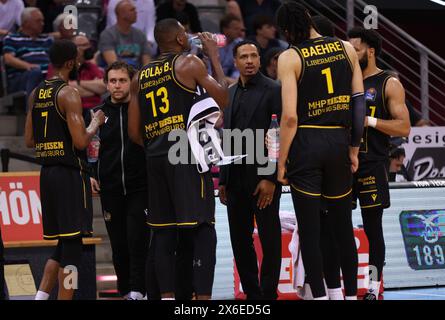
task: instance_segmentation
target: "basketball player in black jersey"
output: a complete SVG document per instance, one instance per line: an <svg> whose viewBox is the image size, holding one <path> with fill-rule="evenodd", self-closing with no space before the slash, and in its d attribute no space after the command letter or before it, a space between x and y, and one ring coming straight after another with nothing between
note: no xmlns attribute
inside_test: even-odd
<svg viewBox="0 0 445 320"><path fill-rule="evenodd" d="M70 72L77 69L77 47L69 40L59 40L54 43L49 52L51 62L54 67L55 78L43 81L31 94L29 100L30 109L27 115L25 129L25 139L27 147L35 147L36 157L42 165L40 177L40 187L43 223L43 234L45 240L59 240L54 254L48 261L45 267L43 278L36 296L36 300L46 300L58 280L58 299L65 300L72 299L77 279L77 270L80 264L82 248L82 236L86 234L92 234L92 225L85 225L85 216L91 212L91 193L88 188L89 180L86 174L86 165L79 155L79 150L85 149L101 124L105 121L104 112L98 111L92 114L92 120L90 126L86 128L83 120L81 100L78 91L67 85Z"/></svg>
<svg viewBox="0 0 445 320"><path fill-rule="evenodd" d="M363 131L364 115L363 82L357 55L350 44L335 38L323 37L315 31L311 18L306 8L295 2L286 2L277 10L277 24L292 46L280 55L278 63L278 76L282 84L282 98L283 102L280 137L280 153L278 167L278 178L281 183L291 185L292 195L298 223L303 261L306 273L306 278L315 299L327 299L323 278L323 264L320 246L320 204L322 196L326 201L330 218L340 250L340 258L343 274L347 299L356 299L357 289L357 253L354 239L351 215L351 201L352 173L358 169L358 154L360 141Z"/></svg>
<svg viewBox="0 0 445 320"><path fill-rule="evenodd" d="M199 35L202 42L204 51L211 63L214 77L209 75L204 64L197 56L185 53L190 49L187 35L183 26L175 19L166 19L157 23L154 33L160 52L160 56L145 66L133 80L131 90L132 97L129 108L129 135L134 142L144 145L146 152L149 199L149 206L147 222L154 230L150 250L154 250L155 271L160 289L162 299L175 299L175 251L179 242L183 246L191 248L194 256L189 262L193 267L193 286L198 299L207 299L211 297L216 259L216 233L214 227L214 201L213 186L210 171L200 175L195 164L181 164L173 165L169 162L168 151L175 141L168 141L169 132L175 130L186 130L188 116L195 99L198 86L204 88L222 109L228 102L228 89L219 59L216 44L209 34L204 33Z"/></svg>
<svg viewBox="0 0 445 320"><path fill-rule="evenodd" d="M361 143L359 156L360 166L354 176L353 193L353 200L359 199L360 203L364 229L369 241L370 248L369 257L369 264L377 269L376 279L371 279L368 292L364 299L373 300L378 298L385 255L385 246L382 227L382 217L384 209L390 206L388 179L388 171L390 147L389 137L408 137L410 130L409 112L405 104L405 91L400 81L389 73L378 68L376 64L376 60L381 51L382 41L377 31L357 27L348 32L348 36L358 55L363 74L366 106L365 129Z"/></svg>

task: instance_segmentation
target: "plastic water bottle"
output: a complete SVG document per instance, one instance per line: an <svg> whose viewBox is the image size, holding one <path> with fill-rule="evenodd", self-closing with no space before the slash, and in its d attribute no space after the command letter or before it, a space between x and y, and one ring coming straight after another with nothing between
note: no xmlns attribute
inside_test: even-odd
<svg viewBox="0 0 445 320"><path fill-rule="evenodd" d="M223 34L212 34L213 39L217 42L216 43L217 47L222 47L226 46L227 40L225 35ZM189 39L189 41L192 47L194 46L200 49L201 51L203 47L201 39L197 36L190 36Z"/></svg>
<svg viewBox="0 0 445 320"><path fill-rule="evenodd" d="M280 145L280 128L278 122L277 115L273 113L271 122L268 132L267 130L268 144L268 157L269 161L273 162L277 162L278 160Z"/></svg>
<svg viewBox="0 0 445 320"><path fill-rule="evenodd" d="M99 134L98 136L99 130L92 138L89 145L88 144L87 153L87 158L89 163L94 163L98 161L99 155L100 143L100 139Z"/></svg>

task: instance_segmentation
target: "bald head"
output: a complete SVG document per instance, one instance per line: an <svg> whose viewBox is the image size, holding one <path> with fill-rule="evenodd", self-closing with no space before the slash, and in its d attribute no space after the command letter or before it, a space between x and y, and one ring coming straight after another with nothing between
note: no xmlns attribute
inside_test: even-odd
<svg viewBox="0 0 445 320"><path fill-rule="evenodd" d="M136 22L137 16L136 8L132 0L122 0L116 5L115 10L116 15L118 22L123 21L132 24Z"/></svg>

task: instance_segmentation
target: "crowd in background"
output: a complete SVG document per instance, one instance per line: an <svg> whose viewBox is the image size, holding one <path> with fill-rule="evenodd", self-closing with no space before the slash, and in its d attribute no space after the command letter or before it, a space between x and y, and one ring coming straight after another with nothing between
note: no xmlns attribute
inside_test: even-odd
<svg viewBox="0 0 445 320"><path fill-rule="evenodd" d="M86 34L67 28L65 22L68 16L64 11L67 5L76 4L75 0L0 0L0 47L2 59L0 70L6 74L4 86L8 94L19 92L30 93L40 81L53 76L52 69L49 65L48 50L55 39L70 39L79 47L81 66L77 76L73 75L69 84L79 89L85 111L99 104L106 90L103 80L103 69L117 60L123 60L137 69L144 65L157 55L157 47L153 34L154 26L157 21L167 18L174 18L182 23L190 34L207 31L203 29L198 10L195 5L185 0L109 0L97 1L103 6L102 13L97 22L97 39L89 39ZM264 75L276 80L277 59L280 53L289 45L279 37L273 18L281 0L227 0L224 14L219 23L219 33L226 35L227 43L220 50L220 60L229 83L237 82L239 74L234 65L232 50L235 45L244 39L252 40L260 46L261 70ZM409 105L412 125L428 125L427 121L421 118L415 108Z"/></svg>

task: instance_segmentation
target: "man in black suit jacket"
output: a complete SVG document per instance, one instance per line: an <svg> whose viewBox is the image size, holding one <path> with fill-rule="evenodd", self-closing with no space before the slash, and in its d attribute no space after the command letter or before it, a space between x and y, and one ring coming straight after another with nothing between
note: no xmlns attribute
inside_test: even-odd
<svg viewBox="0 0 445 320"><path fill-rule="evenodd" d="M276 164L267 161L267 152L262 151L261 156L256 156L257 150L249 152L249 157L230 165L221 167L219 187L220 201L227 205L232 247L243 290L246 294L248 299L276 299L281 265L281 227L279 217L279 204L281 192L281 188L276 179ZM281 99L280 84L266 77L259 72L260 64L259 48L253 41L242 41L234 47L235 66L240 70L240 78L238 83L229 88L230 102L224 113L224 129L252 130L254 138L262 141L248 142L243 141L242 151L244 155L248 149L261 144L264 148L264 134L257 137L256 130L262 130L265 134L270 126L272 114L278 114L281 110ZM254 216L255 217L263 252L260 280L258 282L258 273L257 258L253 245ZM273 173L268 175L262 175L261 169L267 165L273 168ZM248 161L253 156L255 161Z"/></svg>

